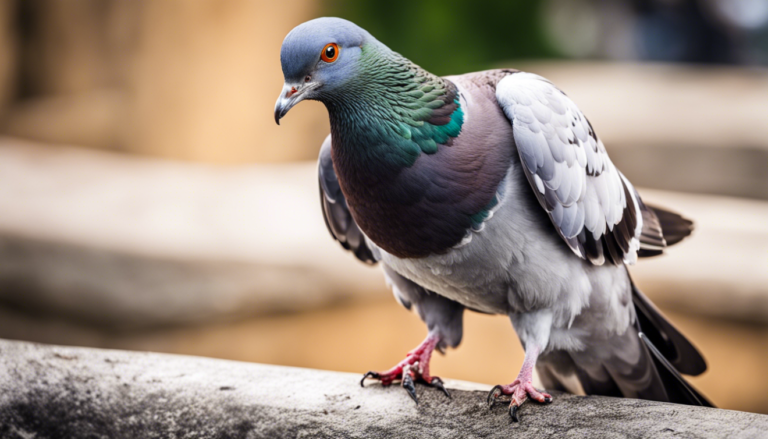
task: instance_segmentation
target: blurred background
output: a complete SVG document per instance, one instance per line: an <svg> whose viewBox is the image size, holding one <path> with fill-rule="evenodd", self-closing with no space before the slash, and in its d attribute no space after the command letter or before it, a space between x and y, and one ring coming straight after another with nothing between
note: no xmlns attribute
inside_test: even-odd
<svg viewBox="0 0 768 439"><path fill-rule="evenodd" d="M63 344L176 353L362 373L392 366L424 337L426 330L417 317L396 305L378 269L362 266L328 237L319 208L314 160L329 129L326 111L319 103L301 103L276 127L272 112L283 82L278 55L283 37L295 26L316 16L333 15L353 20L394 49L434 73L444 75L498 67L520 68L546 76L572 97L590 119L618 167L638 186L645 199L679 211L698 222L694 236L659 258L641 261L631 271L638 284L703 352L711 369L691 381L722 408L768 413L768 95L768 0L502 0L479 2L380 0L369 1L133 0L1 0L0 5L0 337ZM466 313L463 345L433 360L433 374L492 384L511 382L522 363L522 350L507 318Z"/></svg>

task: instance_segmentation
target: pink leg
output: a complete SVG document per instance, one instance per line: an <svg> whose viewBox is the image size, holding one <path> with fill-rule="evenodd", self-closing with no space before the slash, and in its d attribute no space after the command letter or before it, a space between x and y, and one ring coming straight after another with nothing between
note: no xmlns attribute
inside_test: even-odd
<svg viewBox="0 0 768 439"><path fill-rule="evenodd" d="M363 377L360 384L364 387L364 381L368 378L379 379L383 386L388 386L394 381L400 380L403 386L408 392L411 397L418 403L414 382L419 380L438 388L450 397L449 393L445 388L440 378L431 376L429 370L429 363L433 352L441 339L440 335L434 333L430 333L421 344L407 354L406 358L392 368L386 371L380 372L369 371Z"/></svg>
<svg viewBox="0 0 768 439"><path fill-rule="evenodd" d="M511 395L510 410L510 415L515 422L520 422L517 413L519 408L529 397L534 400L541 403L549 403L553 400L550 394L537 390L532 383L532 376L534 367L539 354L539 348L533 348L526 352L525 360L517 379L508 385L498 385L493 388L488 396L488 402L491 406L500 395Z"/></svg>

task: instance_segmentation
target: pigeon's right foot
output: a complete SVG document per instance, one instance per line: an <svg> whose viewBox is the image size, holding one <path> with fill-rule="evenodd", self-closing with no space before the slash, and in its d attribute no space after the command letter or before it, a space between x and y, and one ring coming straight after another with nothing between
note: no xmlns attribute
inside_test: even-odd
<svg viewBox="0 0 768 439"><path fill-rule="evenodd" d="M400 381L403 388L407 390L408 394L418 403L415 386L415 382L420 381L437 388L450 398L450 394L445 388L442 381L439 377L434 377L429 374L429 364L432 353L440 341L440 336L436 334L429 334L425 340L417 347L408 353L405 359L389 370L382 372L369 371L363 377L360 383L364 388L365 379L370 378L379 380L383 386L388 386L395 381Z"/></svg>

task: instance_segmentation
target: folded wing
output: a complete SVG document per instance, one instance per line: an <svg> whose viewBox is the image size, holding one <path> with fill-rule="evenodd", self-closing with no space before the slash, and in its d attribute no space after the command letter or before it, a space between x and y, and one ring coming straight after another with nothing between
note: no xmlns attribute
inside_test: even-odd
<svg viewBox="0 0 768 439"><path fill-rule="evenodd" d="M320 150L318 165L320 199L325 223L331 235L346 249L354 253L359 260L369 264L375 264L377 260L372 251L368 246L362 233L352 217L341 189L334 169L331 157L331 136L329 135L325 140Z"/></svg>
<svg viewBox="0 0 768 439"><path fill-rule="evenodd" d="M544 78L530 73L519 72L510 74L497 83L496 99L513 126L513 135L527 178L541 205L547 212L558 233L575 253L595 265L629 263L634 263L638 255L647 256L661 253L666 244L663 227L653 208L645 206L632 185L611 162L603 144L587 119L569 97Z"/></svg>

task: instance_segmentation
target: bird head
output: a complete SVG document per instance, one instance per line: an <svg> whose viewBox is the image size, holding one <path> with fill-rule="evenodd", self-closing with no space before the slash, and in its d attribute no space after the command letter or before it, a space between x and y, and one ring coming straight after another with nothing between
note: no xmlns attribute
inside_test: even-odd
<svg viewBox="0 0 768 439"><path fill-rule="evenodd" d="M366 31L345 19L325 17L306 22L296 27L286 36L281 49L281 62L285 83L275 106L275 121L279 124L280 119L296 104L304 99L321 100L332 98L335 93L342 89L344 84L357 74L358 61L364 44L375 39Z"/></svg>

